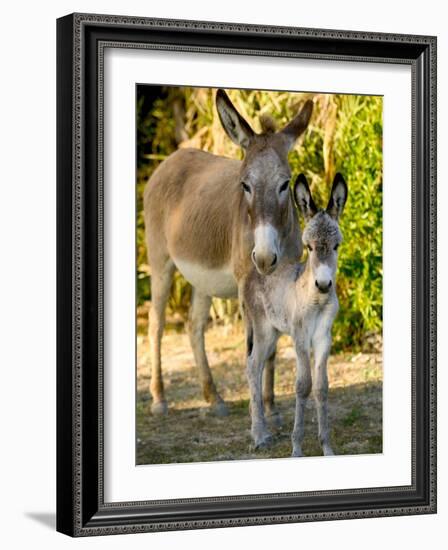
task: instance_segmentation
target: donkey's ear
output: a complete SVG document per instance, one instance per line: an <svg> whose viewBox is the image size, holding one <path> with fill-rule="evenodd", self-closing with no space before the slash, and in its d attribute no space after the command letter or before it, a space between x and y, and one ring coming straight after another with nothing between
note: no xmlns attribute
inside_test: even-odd
<svg viewBox="0 0 448 550"><path fill-rule="evenodd" d="M301 212L305 219L307 221L313 217L317 213L317 208L313 200L308 184L307 180L304 174L299 174L294 184L293 193L294 199L297 206Z"/></svg>
<svg viewBox="0 0 448 550"><path fill-rule="evenodd" d="M332 188L330 199L326 210L329 215L337 221L343 211L348 195L348 188L346 183L343 177L340 173L337 173L334 178Z"/></svg>
<svg viewBox="0 0 448 550"><path fill-rule="evenodd" d="M299 136L304 132L308 125L311 117L314 105L312 100L307 100L303 107L298 115L281 130L281 132L286 138L287 146L290 150Z"/></svg>
<svg viewBox="0 0 448 550"><path fill-rule="evenodd" d="M223 127L232 141L243 148L247 148L251 139L254 135L254 132L250 126L235 108L224 90L218 89L216 96L216 104L219 117Z"/></svg>

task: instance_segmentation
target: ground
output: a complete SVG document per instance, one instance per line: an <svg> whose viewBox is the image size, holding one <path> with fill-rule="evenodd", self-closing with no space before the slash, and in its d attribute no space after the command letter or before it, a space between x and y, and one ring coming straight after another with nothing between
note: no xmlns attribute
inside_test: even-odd
<svg viewBox="0 0 448 550"><path fill-rule="evenodd" d="M241 328L218 327L207 330L206 347L216 385L229 407L229 416L221 418L211 415L202 396L188 337L184 332L172 331L164 334L162 352L164 381L169 410L167 417L153 416L150 410L151 401L149 391L149 344L146 336L138 334L137 383L137 464L166 463L287 457L291 454L290 436L294 420L294 388L295 366L294 352L289 337L283 336L279 342L275 384L276 401L283 417L283 427L275 432L274 444L268 449L254 452L250 449L250 434L249 397L244 365L245 341ZM382 355L378 353L345 353L331 356L329 363L329 411L333 448L336 454L382 453ZM317 438L317 423L312 397L308 403L305 421L305 436L303 451L306 456L322 455Z"/></svg>

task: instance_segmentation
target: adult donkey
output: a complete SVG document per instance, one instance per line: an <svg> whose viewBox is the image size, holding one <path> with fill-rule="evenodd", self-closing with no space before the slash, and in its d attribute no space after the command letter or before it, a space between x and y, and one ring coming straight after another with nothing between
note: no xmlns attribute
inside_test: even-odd
<svg viewBox="0 0 448 550"><path fill-rule="evenodd" d="M212 297L236 297L253 263L260 274L272 273L282 256L298 259L302 254L297 217L289 190L290 170L287 157L296 140L305 131L311 116L313 104L309 99L295 118L279 132L271 127L260 134L255 133L245 119L239 114L224 91L219 89L216 96L216 106L222 125L232 141L242 147L245 153L243 161L231 159L190 148L179 149L160 164L149 180L144 193L144 209L148 257L151 268L152 303L149 318L150 357L152 368L150 389L153 397L152 413L165 414L167 410L163 384L161 362L161 342L165 319L165 309L176 267L193 287L193 295L189 318L189 335L196 363L199 368L204 397L218 415L225 415L228 409L216 389L205 352L204 338ZM266 415L275 415L273 389L273 354L266 369L264 395Z"/></svg>

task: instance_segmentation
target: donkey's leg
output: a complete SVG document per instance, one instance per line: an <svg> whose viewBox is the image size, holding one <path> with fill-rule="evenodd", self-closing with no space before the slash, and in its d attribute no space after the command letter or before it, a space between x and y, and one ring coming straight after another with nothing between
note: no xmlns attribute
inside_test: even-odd
<svg viewBox="0 0 448 550"><path fill-rule="evenodd" d="M263 377L263 400L265 415L269 422L276 428L280 428L282 425L282 417L275 404L274 399L274 386L275 364L275 359L276 353L275 350L267 360L264 368Z"/></svg>
<svg viewBox="0 0 448 550"><path fill-rule="evenodd" d="M297 457L303 456L302 448L302 444L304 436L304 418L306 402L311 390L312 382L309 356L309 352L296 344L297 363L296 386L296 401L294 426L291 438L293 449L292 456Z"/></svg>
<svg viewBox="0 0 448 550"><path fill-rule="evenodd" d="M250 396L251 430L254 445L254 449L264 448L268 446L272 443L272 436L267 427L263 404L262 388L263 370L266 362L275 349L276 339L275 333L271 330L258 332L256 328L248 327L248 340L252 345L248 346L247 368L246 370L249 384Z"/></svg>
<svg viewBox="0 0 448 550"><path fill-rule="evenodd" d="M227 407L217 391L212 376L205 350L204 334L206 329L211 303L211 298L199 292L193 288L192 303L190 308L188 330L190 340L196 364L199 369L199 374L205 400L211 405L213 412L219 416L225 416L229 413Z"/></svg>
<svg viewBox="0 0 448 550"><path fill-rule="evenodd" d="M318 340L314 350L315 360L315 369L313 387L313 392L316 405L318 421L318 437L323 450L324 455L333 455L334 453L330 444L330 434L328 418L328 386L327 365L331 344L331 337L327 334Z"/></svg>
<svg viewBox="0 0 448 550"><path fill-rule="evenodd" d="M149 332L151 371L151 379L150 388L153 399L151 410L153 414L167 414L167 403L165 399L161 365L161 343L165 322L165 310L170 291L175 266L170 259L168 259L160 266L152 265L151 284L151 307L149 315Z"/></svg>

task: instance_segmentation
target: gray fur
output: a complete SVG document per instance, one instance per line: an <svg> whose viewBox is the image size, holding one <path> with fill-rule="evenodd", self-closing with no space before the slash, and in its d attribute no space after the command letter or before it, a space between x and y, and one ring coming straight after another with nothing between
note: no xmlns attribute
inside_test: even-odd
<svg viewBox="0 0 448 550"><path fill-rule="evenodd" d="M314 243L321 248L330 247L335 244L340 244L342 237L338 224L330 217L326 211L321 210L315 215L311 219L304 229L302 241L306 246L310 243Z"/></svg>

